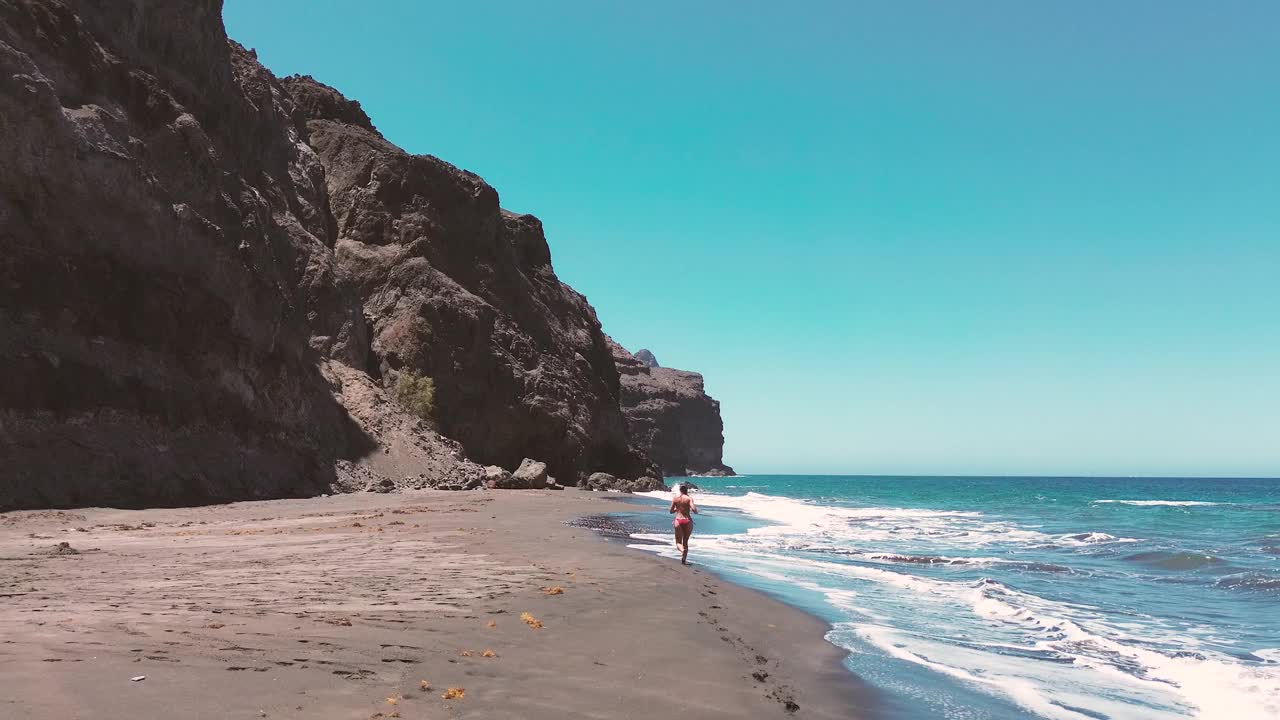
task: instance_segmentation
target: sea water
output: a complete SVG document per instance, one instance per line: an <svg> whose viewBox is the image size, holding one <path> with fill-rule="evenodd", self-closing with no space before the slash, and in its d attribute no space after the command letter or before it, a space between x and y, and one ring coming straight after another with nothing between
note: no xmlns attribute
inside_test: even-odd
<svg viewBox="0 0 1280 720"><path fill-rule="evenodd" d="M761 589L830 621L829 641L850 651L846 665L885 696L877 715L889 718L1007 719L1039 717L1066 720L1195 718L1253 720L1280 718L1280 480L753 476L693 480L701 486L691 560L742 584ZM623 514L631 547L676 558L665 509L671 495L653 492L639 502L661 507Z"/></svg>

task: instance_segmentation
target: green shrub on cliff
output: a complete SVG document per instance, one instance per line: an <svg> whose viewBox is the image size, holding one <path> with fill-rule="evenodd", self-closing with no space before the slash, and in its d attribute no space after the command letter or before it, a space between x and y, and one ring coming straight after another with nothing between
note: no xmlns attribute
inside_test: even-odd
<svg viewBox="0 0 1280 720"><path fill-rule="evenodd" d="M406 371L401 372L394 389L394 395L398 402L408 411L427 421L431 421L433 416L435 387L432 377L419 376L411 372Z"/></svg>

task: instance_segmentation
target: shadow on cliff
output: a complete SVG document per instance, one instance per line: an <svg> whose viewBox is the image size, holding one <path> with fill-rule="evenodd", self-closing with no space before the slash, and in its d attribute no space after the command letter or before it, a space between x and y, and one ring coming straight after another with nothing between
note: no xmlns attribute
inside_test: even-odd
<svg viewBox="0 0 1280 720"><path fill-rule="evenodd" d="M54 335L44 328L12 321L0 311L0 402L0 510L105 505L123 508L194 505L269 498L310 496L331 491L337 479L336 460L358 461L376 451L379 445L339 404L317 366L321 357L311 350L294 359L277 355L253 362L253 381L219 365L218 356L207 351L166 355L153 352L141 363L135 345L93 334ZM284 406L265 413L254 405L293 406L288 416L305 420L291 423L278 419ZM254 380L259 384L248 398L242 394Z"/></svg>
<svg viewBox="0 0 1280 720"><path fill-rule="evenodd" d="M323 357L357 362L366 343L358 304L337 287L332 250L335 232L319 161L303 140L291 100L251 52L227 41L218 1L87 3L0 0L0 248L0 509L102 504L133 507L317 494L335 480L335 460L365 456L377 446L342 409L318 366Z"/></svg>

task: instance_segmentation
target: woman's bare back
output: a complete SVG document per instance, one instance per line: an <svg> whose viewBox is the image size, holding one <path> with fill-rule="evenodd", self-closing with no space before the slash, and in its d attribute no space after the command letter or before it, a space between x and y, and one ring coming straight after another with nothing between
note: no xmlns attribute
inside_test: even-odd
<svg viewBox="0 0 1280 720"><path fill-rule="evenodd" d="M692 498L687 495L681 495L673 499L672 504L679 517L690 518L693 507L693 503Z"/></svg>

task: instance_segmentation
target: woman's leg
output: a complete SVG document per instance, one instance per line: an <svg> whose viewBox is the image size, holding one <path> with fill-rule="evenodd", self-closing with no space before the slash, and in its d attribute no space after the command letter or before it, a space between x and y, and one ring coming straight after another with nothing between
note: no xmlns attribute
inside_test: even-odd
<svg viewBox="0 0 1280 720"><path fill-rule="evenodd" d="M682 550L683 548L682 544L683 540L683 526L676 524L673 531L674 532L675 544L677 550Z"/></svg>
<svg viewBox="0 0 1280 720"><path fill-rule="evenodd" d="M687 564L687 558L689 543L693 530L693 523L691 522L682 526L681 528L683 535L681 543L682 560L682 564Z"/></svg>

